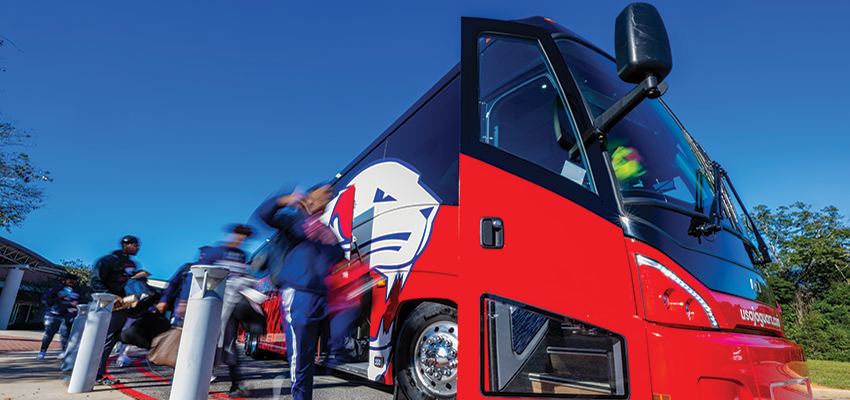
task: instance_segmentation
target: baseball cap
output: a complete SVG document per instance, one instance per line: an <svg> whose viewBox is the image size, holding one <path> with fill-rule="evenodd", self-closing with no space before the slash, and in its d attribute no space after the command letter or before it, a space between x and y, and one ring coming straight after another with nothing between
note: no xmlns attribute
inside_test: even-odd
<svg viewBox="0 0 850 400"><path fill-rule="evenodd" d="M122 245L125 244L138 244L139 240L134 236L130 235L127 235L122 238L120 242Z"/></svg>

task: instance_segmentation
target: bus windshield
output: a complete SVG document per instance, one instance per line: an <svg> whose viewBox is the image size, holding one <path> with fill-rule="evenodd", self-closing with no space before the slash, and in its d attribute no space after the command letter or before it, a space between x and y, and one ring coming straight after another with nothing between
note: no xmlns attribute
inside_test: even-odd
<svg viewBox="0 0 850 400"><path fill-rule="evenodd" d="M608 149L621 192L626 203L635 198L652 199L675 205L704 214L708 213L714 199L714 173L709 157L688 133L684 132L665 104L658 99L645 99L608 133ZM559 39L556 43L580 90L592 116L596 118L634 87L616 78L616 64L608 58L589 48L572 40ZM743 229L725 183L722 184L724 216L735 229L749 238L748 229Z"/></svg>

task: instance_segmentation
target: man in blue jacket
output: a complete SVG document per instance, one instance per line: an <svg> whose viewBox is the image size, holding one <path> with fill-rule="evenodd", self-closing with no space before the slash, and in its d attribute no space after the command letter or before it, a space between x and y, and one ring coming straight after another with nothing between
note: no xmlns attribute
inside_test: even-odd
<svg viewBox="0 0 850 400"><path fill-rule="evenodd" d="M203 246L199 248L199 256L198 261L188 262L180 266L171 278L168 285L162 292L161 298L156 308L159 313L164 314L169 310L172 310L172 323L176 326L182 326L182 320L184 316L186 306L185 302L188 297L188 290L182 290L186 283L190 282L186 279L191 273L191 265L198 265L199 261L203 259L208 251L213 248L210 246ZM185 291L185 298L183 295Z"/></svg>
<svg viewBox="0 0 850 400"><path fill-rule="evenodd" d="M239 368L239 361L236 343L239 322L233 314L234 307L241 297L241 290L253 286L255 279L247 274L249 267L246 263L247 255L239 248L246 239L253 235L253 229L245 225L237 224L229 227L227 236L222 244L207 250L197 263L201 265L211 265L224 267L229 269L222 305L222 310L214 366L228 365L231 382L229 397L234 398L250 396L251 392L243 380Z"/></svg>
<svg viewBox="0 0 850 400"><path fill-rule="evenodd" d="M326 275L329 268L344 258L344 253L335 234L319 220L332 197L331 186L320 185L309 190L306 196L296 193L292 193L268 200L257 211L258 216L269 225L282 231L288 238L290 246L284 259L280 274L284 280L282 293L286 327L286 339L291 375L291 392L295 400L312 399L312 389L315 359L321 323L328 315Z"/></svg>
<svg viewBox="0 0 850 400"><path fill-rule="evenodd" d="M65 276L61 282L46 292L41 301L47 308L44 319L45 331L40 352L35 359L43 359L50 343L55 335L59 330L61 337L62 352L56 357L64 359L64 353L67 347L68 339L70 331L70 326L77 311L75 307L78 303L80 290L77 284L77 277L69 274Z"/></svg>

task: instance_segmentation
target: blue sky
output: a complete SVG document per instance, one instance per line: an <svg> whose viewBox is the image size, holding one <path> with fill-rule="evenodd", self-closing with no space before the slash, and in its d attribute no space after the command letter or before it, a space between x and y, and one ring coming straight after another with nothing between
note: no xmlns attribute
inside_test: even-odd
<svg viewBox="0 0 850 400"><path fill-rule="evenodd" d="M121 235L136 234L143 242L137 260L157 278L167 279L175 268L196 256L196 247L221 240L226 223L245 221L256 205L287 181L308 185L332 177L460 60L460 16L515 20L535 15L549 17L612 53L614 20L628 1L562 1L292 2L38 1L4 1L0 34L16 44L0 46L0 112L34 135L35 148L27 149L35 165L51 171L55 181L46 186L49 198L44 209L33 211L22 226L1 234L55 261L79 259L89 263L117 248ZM773 207L803 201L818 209L831 204L850 214L850 188L844 175L850 143L850 130L844 122L850 88L843 66L850 65L845 17L850 13L850 2L816 1L805 2L714 2L656 1L671 40L674 62L665 99L692 134L729 173L746 202Z"/></svg>

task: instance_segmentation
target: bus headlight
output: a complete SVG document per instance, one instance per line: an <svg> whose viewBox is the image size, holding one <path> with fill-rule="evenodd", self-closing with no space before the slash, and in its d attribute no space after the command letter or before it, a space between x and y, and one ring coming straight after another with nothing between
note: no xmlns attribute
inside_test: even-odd
<svg viewBox="0 0 850 400"><path fill-rule="evenodd" d="M646 320L666 324L716 328L720 327L711 308L702 296L670 269L658 262L642 255L636 253L636 259L639 275Z"/></svg>

